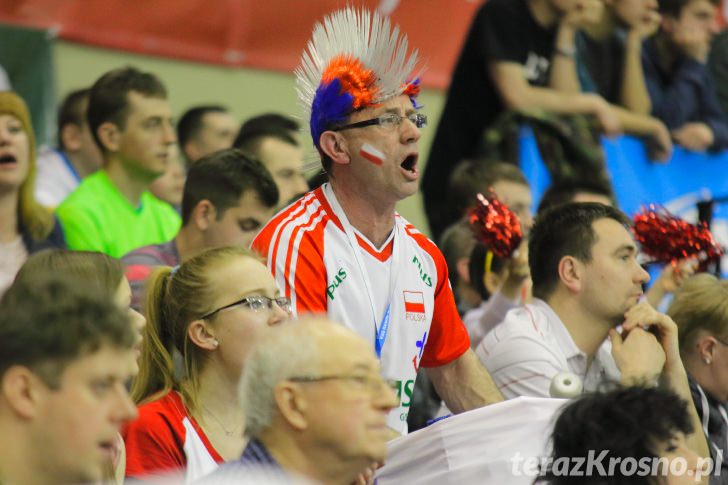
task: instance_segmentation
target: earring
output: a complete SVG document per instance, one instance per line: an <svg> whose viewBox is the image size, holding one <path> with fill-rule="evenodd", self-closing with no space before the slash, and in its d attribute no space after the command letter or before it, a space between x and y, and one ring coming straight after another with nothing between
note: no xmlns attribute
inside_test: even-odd
<svg viewBox="0 0 728 485"><path fill-rule="evenodd" d="M705 357L703 360L706 365L710 365L711 363L711 359L709 357Z"/></svg>
<svg viewBox="0 0 728 485"><path fill-rule="evenodd" d="M216 348L219 347L220 344L218 340L216 338L213 342L213 343Z"/></svg>

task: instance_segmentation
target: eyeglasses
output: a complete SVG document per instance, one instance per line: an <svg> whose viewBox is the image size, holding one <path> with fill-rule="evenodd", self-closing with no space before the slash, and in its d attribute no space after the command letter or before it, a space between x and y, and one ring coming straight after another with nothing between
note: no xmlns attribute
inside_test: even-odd
<svg viewBox="0 0 728 485"><path fill-rule="evenodd" d="M373 394L380 392L384 388L394 389L395 384L382 378L381 376L367 375L351 375L342 374L338 375L314 376L301 376L291 377L287 380L294 382L313 383L334 380L344 380L352 383L361 389Z"/></svg>
<svg viewBox="0 0 728 485"><path fill-rule="evenodd" d="M269 298L264 296L259 296L248 296L212 311L199 318L203 319L207 319L221 311L235 306L242 305L247 307L254 312L258 312L264 309L272 310L274 303L287 313L291 314L291 300L286 297Z"/></svg>
<svg viewBox="0 0 728 485"><path fill-rule="evenodd" d="M404 120L407 119L413 123L418 128L424 128L427 124L427 116L419 113L414 113L404 116L394 113L387 113L375 118L354 123L331 129L334 131L340 131L354 128L358 128L377 125L381 126L387 129L393 129L401 125Z"/></svg>

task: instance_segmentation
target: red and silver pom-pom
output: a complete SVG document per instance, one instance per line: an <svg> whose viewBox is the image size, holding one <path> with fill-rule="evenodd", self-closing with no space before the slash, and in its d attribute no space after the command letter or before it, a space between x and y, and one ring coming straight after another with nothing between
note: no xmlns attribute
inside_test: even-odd
<svg viewBox="0 0 728 485"><path fill-rule="evenodd" d="M633 230L636 239L641 245L642 252L656 262L665 263L674 263L678 260L695 257L700 261L706 262L718 258L723 255L723 250L713 237L710 231L703 224L697 225L691 224L671 214L664 208L651 205L635 216Z"/></svg>
<svg viewBox="0 0 728 485"><path fill-rule="evenodd" d="M523 237L521 226L518 217L509 209L507 205L501 202L492 194L487 197L478 193L478 203L468 211L468 219L476 238L498 258L509 258L519 246Z"/></svg>

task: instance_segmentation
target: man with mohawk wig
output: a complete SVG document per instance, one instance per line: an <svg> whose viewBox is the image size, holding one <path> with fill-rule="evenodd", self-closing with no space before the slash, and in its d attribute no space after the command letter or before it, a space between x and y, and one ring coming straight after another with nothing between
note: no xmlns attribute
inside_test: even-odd
<svg viewBox="0 0 728 485"><path fill-rule="evenodd" d="M399 434L407 432L407 417L417 371L422 365L450 409L458 413L503 399L492 380L469 348L468 335L457 313L444 259L436 246L394 210L397 202L417 192L420 175L418 140L427 120L416 101L419 88L417 51L408 54L407 38L383 16L349 8L333 13L316 26L296 74L299 99L313 139L331 181L312 191L274 217L253 242L253 247L265 258L282 291L291 298L295 314L327 313L329 318L351 328L372 344L381 362L383 377L391 382L398 394L399 404L388 414L388 425ZM368 392L364 380L351 380L352 396ZM322 369L324 375L337 370Z"/></svg>

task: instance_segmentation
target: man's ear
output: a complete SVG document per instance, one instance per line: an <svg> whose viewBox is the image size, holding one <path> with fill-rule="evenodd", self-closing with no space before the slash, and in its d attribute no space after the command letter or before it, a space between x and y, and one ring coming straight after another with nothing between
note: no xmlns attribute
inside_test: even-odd
<svg viewBox="0 0 728 485"><path fill-rule="evenodd" d="M202 157L200 151L197 146L194 140L189 140L181 149L185 156L189 161L197 160Z"/></svg>
<svg viewBox="0 0 728 485"><path fill-rule="evenodd" d="M25 420L32 419L40 413L40 406L43 392L48 392L48 388L42 380L27 367L17 365L9 368L3 375L1 384L3 397L8 403L13 412Z"/></svg>
<svg viewBox="0 0 728 485"><path fill-rule="evenodd" d="M68 152L75 152L81 149L82 145L82 140L83 128L75 123L66 123L62 128L60 134L63 147Z"/></svg>
<svg viewBox="0 0 728 485"><path fill-rule="evenodd" d="M187 332L188 336L193 343L199 347L211 351L217 349L219 345L219 342L205 321L199 319L192 322L188 327Z"/></svg>
<svg viewBox="0 0 728 485"><path fill-rule="evenodd" d="M97 134L102 144L108 152L115 152L119 150L121 142L121 131L117 125L109 121L108 121L101 124L97 129Z"/></svg>
<svg viewBox="0 0 728 485"><path fill-rule="evenodd" d="M208 199L203 199L197 203L192 212L190 220L194 223L198 230L205 231L209 228L212 222L216 220L217 216L217 211L215 206Z"/></svg>
<svg viewBox="0 0 728 485"><path fill-rule="evenodd" d="M321 134L319 141L320 148L334 163L343 164L347 164L351 162L351 158L349 154L347 141L344 136L337 132L329 130Z"/></svg>
<svg viewBox="0 0 728 485"><path fill-rule="evenodd" d="M559 277L563 285L573 293L579 293L583 287L584 279L584 264L573 256L563 256L559 262L558 269Z"/></svg>
<svg viewBox="0 0 728 485"><path fill-rule="evenodd" d="M309 407L308 401L303 393L299 384L284 381L278 384L274 390L274 398L278 411L283 419L295 430L305 430L308 426L308 421L306 418L306 412Z"/></svg>

